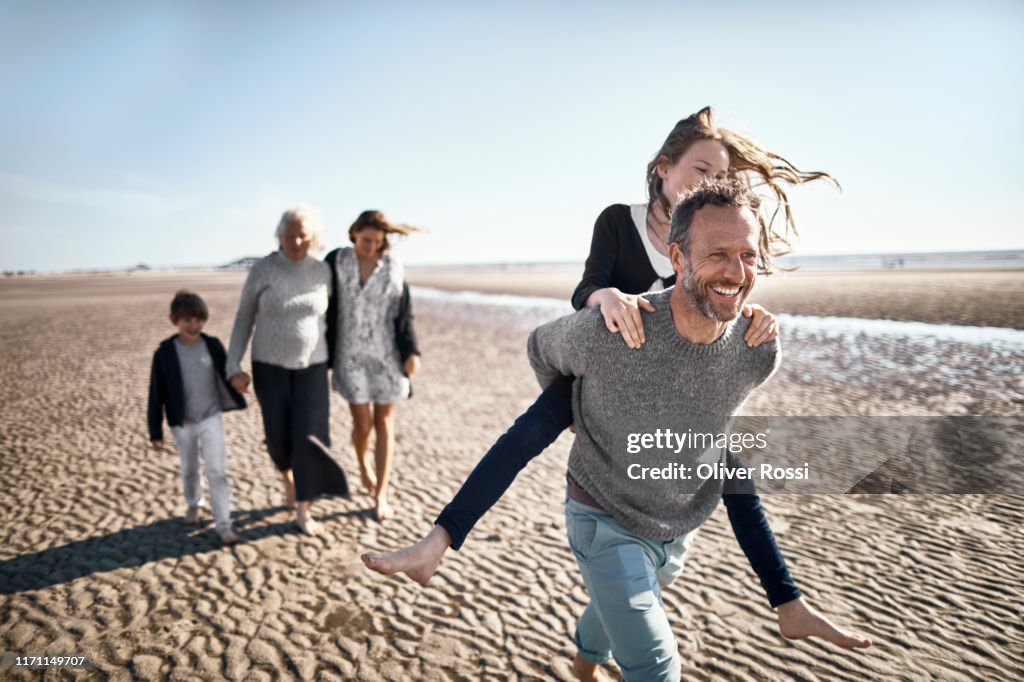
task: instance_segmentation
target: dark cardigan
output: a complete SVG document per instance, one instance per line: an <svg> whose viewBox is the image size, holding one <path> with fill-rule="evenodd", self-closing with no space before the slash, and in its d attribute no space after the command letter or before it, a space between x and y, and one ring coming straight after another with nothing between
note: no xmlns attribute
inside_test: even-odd
<svg viewBox="0 0 1024 682"><path fill-rule="evenodd" d="M176 427L184 424L185 396L180 365L174 344L175 334L161 342L153 357L150 381L147 417L150 441L164 441L162 425L164 411L169 426ZM218 382L221 411L227 411L246 408L246 403L243 397L228 383L225 370L226 354L224 347L216 337L200 334L212 359Z"/></svg>
<svg viewBox="0 0 1024 682"><path fill-rule="evenodd" d="M394 321L396 343L403 363L413 354L420 355L414 328L410 294L408 284L403 281L403 285L398 314ZM328 354L328 367L333 369L336 345L338 308L339 302L339 285L336 267L337 255L341 249L335 249L325 256L324 261L328 264L331 274L331 293L327 313L326 327Z"/></svg>

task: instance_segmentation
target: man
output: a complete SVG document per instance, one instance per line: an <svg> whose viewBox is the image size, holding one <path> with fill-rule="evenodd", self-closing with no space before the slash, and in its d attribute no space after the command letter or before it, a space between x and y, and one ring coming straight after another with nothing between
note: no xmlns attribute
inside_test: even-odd
<svg viewBox="0 0 1024 682"><path fill-rule="evenodd" d="M567 534L591 600L580 618L575 636L578 651L574 669L582 679L596 679L597 665L614 655L626 680L676 680L681 675L677 647L661 599L660 588L678 577L691 535L713 512L723 491L721 478L697 476L698 466L723 462L723 451L687 434L727 434L731 418L753 390L770 377L780 362L778 342L749 348L742 339L748 320L739 314L754 284L758 268L770 266L765 229L758 215L759 199L737 181L703 182L684 198L673 212L669 256L678 277L675 288L646 296L655 309L643 319L647 342L639 350L626 347L618 336L608 334L599 311L591 308L538 327L529 337L528 355L542 387L564 374L579 377L572 394L576 436L568 463ZM819 635L845 647L870 646L869 640L844 635L799 599L780 607L780 627L788 637ZM789 607L788 625L781 611Z"/></svg>

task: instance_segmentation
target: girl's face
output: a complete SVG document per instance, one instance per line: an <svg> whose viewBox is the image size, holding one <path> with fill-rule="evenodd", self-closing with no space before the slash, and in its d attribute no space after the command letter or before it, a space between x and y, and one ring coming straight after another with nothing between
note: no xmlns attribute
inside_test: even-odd
<svg viewBox="0 0 1024 682"><path fill-rule="evenodd" d="M705 178L725 179L729 168L729 156L725 147L720 141L703 139L693 143L675 164L660 163L658 167L658 172L662 179L662 193L671 205L675 205L680 196Z"/></svg>
<svg viewBox="0 0 1024 682"><path fill-rule="evenodd" d="M285 256L291 260L298 262L306 258L312 243L313 235L305 226L302 222L296 221L287 224L279 237L279 244Z"/></svg>
<svg viewBox="0 0 1024 682"><path fill-rule="evenodd" d="M358 256L365 258L372 258L379 254L384 242L385 235L384 230L368 227L361 230L355 234L355 239L354 248Z"/></svg>

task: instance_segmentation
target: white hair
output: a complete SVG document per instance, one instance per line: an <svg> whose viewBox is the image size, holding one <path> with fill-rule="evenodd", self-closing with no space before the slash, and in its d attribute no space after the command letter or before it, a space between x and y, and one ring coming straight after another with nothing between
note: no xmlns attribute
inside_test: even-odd
<svg viewBox="0 0 1024 682"><path fill-rule="evenodd" d="M311 235L311 241L310 250L315 252L322 250L322 227L318 210L307 204L300 203L285 210L282 214L275 231L275 237L279 240L289 223L301 223Z"/></svg>

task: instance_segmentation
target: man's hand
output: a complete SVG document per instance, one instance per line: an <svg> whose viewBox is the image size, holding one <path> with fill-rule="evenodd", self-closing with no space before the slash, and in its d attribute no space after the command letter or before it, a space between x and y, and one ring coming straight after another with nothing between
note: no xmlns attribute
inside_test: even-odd
<svg viewBox="0 0 1024 682"><path fill-rule="evenodd" d="M403 365L403 371L409 379L412 379L414 375L418 370L420 365L420 356L414 353L406 359Z"/></svg>
<svg viewBox="0 0 1024 682"><path fill-rule="evenodd" d="M164 446L164 440L151 440L150 442L152 449L157 450L162 450Z"/></svg>
<svg viewBox="0 0 1024 682"><path fill-rule="evenodd" d="M758 304L748 304L743 306L742 313L744 317L752 317L752 320L743 338L749 347L756 347L765 342L773 340L778 337L778 327L776 317Z"/></svg>
<svg viewBox="0 0 1024 682"><path fill-rule="evenodd" d="M239 393L246 393L251 382L250 376L244 372L240 372L230 377L228 380L231 386Z"/></svg>
<svg viewBox="0 0 1024 682"><path fill-rule="evenodd" d="M589 297L587 302L588 306L595 305L599 306L607 328L611 333L620 333L628 346L635 349L640 348L646 339L644 332L640 309L650 312L654 312L655 308L645 299L641 296L624 294L616 288L612 287L596 291Z"/></svg>

